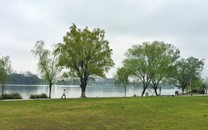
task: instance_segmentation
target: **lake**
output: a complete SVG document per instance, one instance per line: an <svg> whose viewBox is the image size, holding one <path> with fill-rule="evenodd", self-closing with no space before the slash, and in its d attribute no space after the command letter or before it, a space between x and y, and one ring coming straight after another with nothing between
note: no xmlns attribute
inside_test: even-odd
<svg viewBox="0 0 208 130"><path fill-rule="evenodd" d="M23 99L29 99L30 95L33 94L40 94L44 93L48 95L48 85L12 85L8 84L5 86L5 90L4 93L9 94L17 92L18 93L22 96ZM87 86L86 92L86 96L89 97L123 97L125 96L124 89L123 87L107 86ZM79 98L81 94L81 90L79 86L77 85L54 85L52 88L51 98L59 98L62 96L64 88L66 90L66 94L67 98ZM127 97L131 97L135 95L138 96L140 96L142 91L142 89L137 87L127 87L126 94ZM180 90L174 87L168 88L170 89L164 89L162 86L161 95L174 95L176 90L180 91ZM150 91L149 90L149 95L152 95Z"/></svg>

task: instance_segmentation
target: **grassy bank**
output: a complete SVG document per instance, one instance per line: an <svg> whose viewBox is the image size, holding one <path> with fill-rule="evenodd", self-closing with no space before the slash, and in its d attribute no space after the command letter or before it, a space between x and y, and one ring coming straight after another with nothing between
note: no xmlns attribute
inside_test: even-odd
<svg viewBox="0 0 208 130"><path fill-rule="evenodd" d="M85 99L41 100L17 101L0 101L0 129L5 130L41 130L45 129L52 130L99 130L146 130L192 130L204 130L208 128L208 96L202 97L155 97L133 98L101 98Z"/></svg>

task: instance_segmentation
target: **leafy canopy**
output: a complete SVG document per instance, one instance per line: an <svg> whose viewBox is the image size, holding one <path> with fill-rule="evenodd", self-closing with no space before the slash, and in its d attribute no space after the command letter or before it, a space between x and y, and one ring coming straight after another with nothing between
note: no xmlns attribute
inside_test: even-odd
<svg viewBox="0 0 208 130"><path fill-rule="evenodd" d="M184 59L184 58L178 61L177 61L175 70L174 71L172 74L172 78L171 82L172 82L177 86L183 89L181 90L184 91L184 89L188 87L193 81L200 78L201 72L202 71L204 66L204 62L202 58L202 60L197 59L199 58L192 57L188 57L190 58Z"/></svg>
<svg viewBox="0 0 208 130"><path fill-rule="evenodd" d="M38 69L40 74L43 79L47 81L51 84L53 84L55 81L59 71L60 71L60 68L56 65L58 65L57 58L58 58L58 54L54 51L50 51L49 49L44 49L44 45L46 44L42 41L38 41L35 45L34 50L33 48L32 52L38 59Z"/></svg>
<svg viewBox="0 0 208 130"><path fill-rule="evenodd" d="M119 85L123 85L125 88L128 84L129 86L130 81L129 80L131 72L131 70L127 68L123 67L119 68L118 68L115 77L114 75L115 84Z"/></svg>
<svg viewBox="0 0 208 130"><path fill-rule="evenodd" d="M5 84L12 72L11 65L10 57L8 56L4 56L6 57L2 56L0 59L0 83L2 88L1 93L1 98L3 98L4 90L4 88Z"/></svg>
<svg viewBox="0 0 208 130"><path fill-rule="evenodd" d="M156 93L156 90L160 82L168 77L176 61L180 56L180 51L176 48L170 44L167 44L163 42L157 41L153 41L155 42L143 42L142 45L138 44L137 45L133 45L132 48L128 49L127 53L125 54L127 58L123 61L124 67L126 67L132 70L131 77L140 82L142 82L143 86L143 89L142 96L151 83Z"/></svg>
<svg viewBox="0 0 208 130"><path fill-rule="evenodd" d="M104 30L97 28L92 31L90 31L87 27L82 30L77 28L75 24L73 24L70 28L70 30L63 39L63 43L59 43L57 46L57 51L60 51L59 64L67 69L67 76L72 77L76 77L88 79L90 77L105 77L105 73L114 65L114 63L111 57L112 53L112 49L109 48L109 42L103 38L105 33Z"/></svg>
<svg viewBox="0 0 208 130"><path fill-rule="evenodd" d="M10 57L8 56L4 56L6 57L2 56L0 59L0 84L3 85L6 83L6 79L7 81L9 74L10 76L12 72L11 65Z"/></svg>

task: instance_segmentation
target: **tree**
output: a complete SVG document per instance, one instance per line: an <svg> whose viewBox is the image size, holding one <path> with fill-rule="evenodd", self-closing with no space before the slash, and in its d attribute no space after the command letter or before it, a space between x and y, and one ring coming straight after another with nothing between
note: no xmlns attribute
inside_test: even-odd
<svg viewBox="0 0 208 130"><path fill-rule="evenodd" d="M205 79L203 79L203 84L202 88L204 89L206 94L207 94L208 86L208 77L205 77Z"/></svg>
<svg viewBox="0 0 208 130"><path fill-rule="evenodd" d="M59 61L59 65L64 67L69 70L66 72L66 76L73 78L79 78L80 82L81 92L81 97L86 97L85 91L86 89L87 83L90 78L99 77L105 77L105 73L114 65L114 63L111 57L112 51L109 46L109 42L108 41L104 39L105 34L104 30L102 30L98 28L94 29L91 31L86 27L82 30L77 28L75 24L73 24L70 28L69 32L67 32L63 39L63 43L59 43L57 46L57 51L60 52Z"/></svg>
<svg viewBox="0 0 208 130"><path fill-rule="evenodd" d="M174 68L174 66L176 63L176 62L180 56L180 51L176 48L173 45L164 43L165 42L154 41L148 45L146 53L147 57L149 57L149 61L151 64L150 69L149 67L151 82L150 86L154 89L155 95L158 95L157 91L159 84L163 81L167 80L170 76L171 73Z"/></svg>
<svg viewBox="0 0 208 130"><path fill-rule="evenodd" d="M41 79L36 75L29 72L25 73L27 74L21 73L22 74L18 73L13 73L11 74L9 80L5 83L8 84L31 84L31 85L43 83L44 81Z"/></svg>
<svg viewBox="0 0 208 130"><path fill-rule="evenodd" d="M57 57L58 59L58 54L55 50L53 51L47 50L49 49L44 49L44 43L43 41L39 41L37 42L36 43L34 49L33 48L32 52L38 59L38 69L40 74L42 78L48 82L49 86L49 98L51 98L51 90L52 86L56 80L56 79L58 75L59 70L60 72L60 67L58 66L58 62Z"/></svg>
<svg viewBox="0 0 208 130"><path fill-rule="evenodd" d="M172 78L171 82L175 84L174 85L182 89L182 93L184 93L184 91L188 86L192 84L193 81L200 78L200 74L203 69L204 64L203 59L201 60L198 59L193 57L188 57L190 58L184 59L184 58L178 61L177 61L175 69L172 74Z"/></svg>
<svg viewBox="0 0 208 130"><path fill-rule="evenodd" d="M156 96L159 83L163 80L167 78L172 69L175 62L180 56L180 51L170 44L166 44L163 42L155 41L151 43L149 42L145 42L144 41L142 45L139 44L135 45L127 51L126 56L127 57L124 61L124 67L130 68L133 70L131 76L136 80L139 82L142 82L143 86L143 90L141 96L143 96L147 88L151 86L154 89Z"/></svg>
<svg viewBox="0 0 208 130"><path fill-rule="evenodd" d="M6 57L2 56L0 59L0 83L2 88L2 92L1 97L3 98L5 84L12 72L11 68L11 64L10 57L8 56L4 56Z"/></svg>
<svg viewBox="0 0 208 130"><path fill-rule="evenodd" d="M150 74L149 70L150 66L151 63L149 63L148 58L145 53L145 49L146 49L145 45L149 44L144 42L143 45L133 45L132 48L128 49L127 53L125 54L127 58L123 61L124 67L126 67L132 69L131 77L136 81L141 82L142 82L143 88L141 95L142 96L143 96L146 90L150 84L151 79L150 78Z"/></svg>
<svg viewBox="0 0 208 130"><path fill-rule="evenodd" d="M191 88L192 92L193 94L193 92L203 94L205 93L206 86L203 79L200 78L202 77L197 77L199 78L194 79L191 84L191 86L187 86Z"/></svg>
<svg viewBox="0 0 208 130"><path fill-rule="evenodd" d="M118 68L115 77L114 75L115 85L116 83L119 87L120 85L124 87L125 95L126 98L126 88L129 84L129 79L131 70L127 69L129 68L122 67L120 68Z"/></svg>

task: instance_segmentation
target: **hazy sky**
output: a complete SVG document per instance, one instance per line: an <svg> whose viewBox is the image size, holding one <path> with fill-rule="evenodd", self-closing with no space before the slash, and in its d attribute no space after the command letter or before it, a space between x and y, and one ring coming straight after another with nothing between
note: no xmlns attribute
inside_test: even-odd
<svg viewBox="0 0 208 130"><path fill-rule="evenodd" d="M208 75L208 63L207 59L208 41L208 0L0 0L0 52L1 56L9 55L11 58L13 70L19 72L30 71L37 74L35 57L31 54L30 50L33 49L35 42L39 40L43 40L49 46L56 43L61 42L63 37L74 22L78 28L83 28L87 25L90 29L97 28L105 29L106 34L106 38L110 43L110 45L113 50L113 59L115 62L115 67L111 69L107 76L110 77L115 73L117 67L121 66L121 62L124 58L124 54L133 44L140 44L144 41L150 41L157 40L172 44L181 51L181 56L185 58L192 56L196 57L200 59L205 58L205 67L203 75Z"/></svg>

